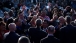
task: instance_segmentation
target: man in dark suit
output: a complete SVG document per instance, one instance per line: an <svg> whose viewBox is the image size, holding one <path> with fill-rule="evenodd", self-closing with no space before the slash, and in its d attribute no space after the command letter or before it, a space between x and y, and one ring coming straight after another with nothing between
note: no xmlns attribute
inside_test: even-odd
<svg viewBox="0 0 76 43"><path fill-rule="evenodd" d="M48 34L48 36L44 38L39 42L43 43L60 43L59 39L55 38L53 34L55 31L55 27L51 25L52 26L49 26L47 30Z"/></svg>
<svg viewBox="0 0 76 43"><path fill-rule="evenodd" d="M47 34L47 33L41 30L42 19L41 21L41 19L37 19L36 22L36 27L31 27L28 32L29 34L30 39L31 43L34 43L32 42L36 43L40 43L40 40L48 35Z"/></svg>
<svg viewBox="0 0 76 43"><path fill-rule="evenodd" d="M66 23L67 25L61 28L60 31L60 39L61 43L76 43L76 27L72 26L71 23L71 17L70 16L66 16Z"/></svg>
<svg viewBox="0 0 76 43"><path fill-rule="evenodd" d="M4 43L17 43L18 42L18 38L21 37L19 35L15 33L16 27L15 23L10 23L8 26L10 31L9 32L4 34Z"/></svg>

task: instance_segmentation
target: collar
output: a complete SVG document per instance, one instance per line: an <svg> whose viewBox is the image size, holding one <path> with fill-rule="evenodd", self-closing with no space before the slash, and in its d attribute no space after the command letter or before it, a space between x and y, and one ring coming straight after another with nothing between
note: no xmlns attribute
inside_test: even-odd
<svg viewBox="0 0 76 43"><path fill-rule="evenodd" d="M48 34L48 36L53 36L53 34Z"/></svg>

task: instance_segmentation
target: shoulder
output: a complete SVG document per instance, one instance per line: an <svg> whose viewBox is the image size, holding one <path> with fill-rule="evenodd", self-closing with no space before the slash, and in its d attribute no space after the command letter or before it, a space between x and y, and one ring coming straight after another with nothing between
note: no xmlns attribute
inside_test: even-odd
<svg viewBox="0 0 76 43"><path fill-rule="evenodd" d="M3 35L6 35L4 36L9 35L10 32L8 32Z"/></svg>
<svg viewBox="0 0 76 43"><path fill-rule="evenodd" d="M32 31L36 29L35 27L30 27L28 30L28 32Z"/></svg>
<svg viewBox="0 0 76 43"><path fill-rule="evenodd" d="M60 41L58 38L54 37L54 38L56 41Z"/></svg>
<svg viewBox="0 0 76 43"><path fill-rule="evenodd" d="M46 37L42 39L41 40L42 43L44 41L47 40L47 37Z"/></svg>
<svg viewBox="0 0 76 43"><path fill-rule="evenodd" d="M21 36L17 33L15 34L19 37Z"/></svg>
<svg viewBox="0 0 76 43"><path fill-rule="evenodd" d="M65 26L63 27L62 28L61 26L60 31L65 29L67 27Z"/></svg>
<svg viewBox="0 0 76 43"><path fill-rule="evenodd" d="M4 38L6 38L9 34L11 32L8 32L4 34Z"/></svg>

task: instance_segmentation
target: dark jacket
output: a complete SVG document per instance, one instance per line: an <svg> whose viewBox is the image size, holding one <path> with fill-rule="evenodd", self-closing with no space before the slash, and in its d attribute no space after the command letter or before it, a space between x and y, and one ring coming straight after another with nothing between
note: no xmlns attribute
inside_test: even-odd
<svg viewBox="0 0 76 43"><path fill-rule="evenodd" d="M18 39L20 36L14 32L7 32L9 33L5 33L4 38L4 43L17 43L18 41Z"/></svg>
<svg viewBox="0 0 76 43"><path fill-rule="evenodd" d="M76 27L73 26L69 24L69 25L62 27L60 31L60 39L61 43L76 43Z"/></svg>
<svg viewBox="0 0 76 43"><path fill-rule="evenodd" d="M60 40L56 38L53 36L49 36L45 37L45 38L41 40L41 43L60 43Z"/></svg>
<svg viewBox="0 0 76 43"><path fill-rule="evenodd" d="M47 34L47 33L41 30L41 28L30 28L28 32L29 32L29 36L31 41L31 43L35 42L33 43L40 43L40 40L48 35Z"/></svg>

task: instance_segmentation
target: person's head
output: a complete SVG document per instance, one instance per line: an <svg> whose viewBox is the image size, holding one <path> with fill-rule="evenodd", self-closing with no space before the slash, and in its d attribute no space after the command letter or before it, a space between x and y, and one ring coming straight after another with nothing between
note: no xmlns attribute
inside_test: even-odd
<svg viewBox="0 0 76 43"><path fill-rule="evenodd" d="M65 19L67 24L70 24L72 20L73 19L69 16L66 16Z"/></svg>
<svg viewBox="0 0 76 43"><path fill-rule="evenodd" d="M41 11L42 18L43 17L45 17L47 13L46 10L45 11Z"/></svg>
<svg viewBox="0 0 76 43"><path fill-rule="evenodd" d="M52 34L55 33L55 27L51 25L50 25L47 30L48 34Z"/></svg>
<svg viewBox="0 0 76 43"><path fill-rule="evenodd" d="M49 24L49 21L48 20L44 20L43 23L42 27L45 28L47 28Z"/></svg>
<svg viewBox="0 0 76 43"><path fill-rule="evenodd" d="M9 24L14 22L13 18L12 17L8 19L6 23Z"/></svg>
<svg viewBox="0 0 76 43"><path fill-rule="evenodd" d="M8 25L9 31L14 32L16 29L16 24L15 23L11 23Z"/></svg>
<svg viewBox="0 0 76 43"><path fill-rule="evenodd" d="M25 36L22 36L18 39L18 43L30 43L30 42L29 38Z"/></svg>
<svg viewBox="0 0 76 43"><path fill-rule="evenodd" d="M23 3L22 8L24 11L26 8L26 7Z"/></svg>
<svg viewBox="0 0 76 43"><path fill-rule="evenodd" d="M18 16L21 20L24 16L24 13L20 10L18 13Z"/></svg>
<svg viewBox="0 0 76 43"><path fill-rule="evenodd" d="M4 31L6 26L4 25L6 25L2 20L0 23L0 31Z"/></svg>
<svg viewBox="0 0 76 43"><path fill-rule="evenodd" d="M9 16L12 17L14 16L14 11L12 10L9 11Z"/></svg>
<svg viewBox="0 0 76 43"><path fill-rule="evenodd" d="M65 18L62 16L61 15L58 19L60 23L65 23Z"/></svg>
<svg viewBox="0 0 76 43"><path fill-rule="evenodd" d="M43 21L42 23L42 19L36 19L35 24L36 22L36 26L38 26L38 27L42 25Z"/></svg>
<svg viewBox="0 0 76 43"><path fill-rule="evenodd" d="M17 26L21 26L22 25L22 21L20 19L16 18L15 21L14 21Z"/></svg>
<svg viewBox="0 0 76 43"><path fill-rule="evenodd" d="M12 7L11 10L15 11L15 7Z"/></svg>
<svg viewBox="0 0 76 43"><path fill-rule="evenodd" d="M54 7L52 13L54 14L58 14L58 8Z"/></svg>
<svg viewBox="0 0 76 43"><path fill-rule="evenodd" d="M66 6L65 10L66 9L69 13L71 11L71 7L70 6Z"/></svg>
<svg viewBox="0 0 76 43"><path fill-rule="evenodd" d="M8 12L5 11L4 13L4 17L7 18L9 18L9 16Z"/></svg>

